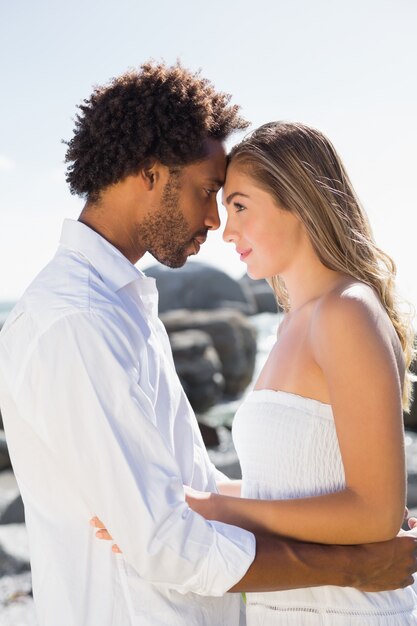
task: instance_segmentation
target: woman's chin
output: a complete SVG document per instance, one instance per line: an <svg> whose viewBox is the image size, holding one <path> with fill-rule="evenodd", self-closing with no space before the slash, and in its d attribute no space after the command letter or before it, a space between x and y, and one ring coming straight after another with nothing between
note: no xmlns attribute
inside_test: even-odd
<svg viewBox="0 0 417 626"><path fill-rule="evenodd" d="M247 275L253 280L267 279L269 277L265 275L266 274L261 272L253 269L247 268Z"/></svg>

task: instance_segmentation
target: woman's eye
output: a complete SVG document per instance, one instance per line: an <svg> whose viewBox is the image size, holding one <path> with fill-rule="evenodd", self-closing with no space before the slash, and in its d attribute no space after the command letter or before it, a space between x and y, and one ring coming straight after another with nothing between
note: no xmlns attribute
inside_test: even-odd
<svg viewBox="0 0 417 626"><path fill-rule="evenodd" d="M233 202L235 209L236 207L236 212L241 212L239 211L245 210L246 207L241 204L237 202Z"/></svg>

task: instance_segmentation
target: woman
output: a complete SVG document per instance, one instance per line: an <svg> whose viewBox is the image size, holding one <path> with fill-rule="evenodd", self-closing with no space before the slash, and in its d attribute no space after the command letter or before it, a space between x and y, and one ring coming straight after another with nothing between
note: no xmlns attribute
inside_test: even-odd
<svg viewBox="0 0 417 626"><path fill-rule="evenodd" d="M242 469L243 480L219 485L220 494L200 493L186 487L188 504L203 516L260 531L276 533L300 540L321 543L356 544L388 540L398 533L404 516L406 479L403 442L402 409L410 403L410 364L413 354L413 333L409 321L399 309L394 292L395 263L374 244L367 218L361 208L343 166L331 143L319 131L303 125L277 122L262 126L231 151L223 199L228 215L223 239L234 244L251 277L268 279L285 314L277 335L277 340L254 387L236 414L232 430ZM278 592L247 594L247 626L322 624L360 626L393 626L417 624L416 594L412 588L380 593L363 593L351 588L322 587Z"/></svg>
<svg viewBox="0 0 417 626"><path fill-rule="evenodd" d="M406 479L403 442L402 409L410 405L410 364L413 352L413 334L409 321L401 312L394 293L395 266L391 259L375 245L368 223L343 166L331 143L318 131L305 125L278 122L264 125L232 150L224 190L224 201L228 217L223 239L234 244L252 279L268 278L285 313L277 335L277 340L254 387L238 411L233 424L233 434L242 469L243 480L228 485L226 495L197 493L187 488L189 505L208 519L216 519L253 530L277 533L300 540L322 543L355 544L388 540L398 534L404 516ZM247 594L247 626L275 624L390 625L417 624L416 596L412 588L390 592L366 594L350 588L324 587L291 591Z"/></svg>

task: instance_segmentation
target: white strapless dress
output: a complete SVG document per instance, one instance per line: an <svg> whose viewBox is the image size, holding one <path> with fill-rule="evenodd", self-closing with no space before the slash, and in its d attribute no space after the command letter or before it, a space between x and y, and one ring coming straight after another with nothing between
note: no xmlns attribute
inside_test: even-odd
<svg viewBox="0 0 417 626"><path fill-rule="evenodd" d="M269 390L256 390L249 393L236 414L233 424L233 437L242 468L242 496L248 498L271 499L286 499L317 495L339 491L345 487L344 471L333 419L331 406L318 401L285 392ZM417 596L413 587L380 593L364 593L352 588L345 588L334 586L324 586L313 588L277 592L247 593L247 626L268 626L272 625L299 626L394 626L417 625Z"/></svg>

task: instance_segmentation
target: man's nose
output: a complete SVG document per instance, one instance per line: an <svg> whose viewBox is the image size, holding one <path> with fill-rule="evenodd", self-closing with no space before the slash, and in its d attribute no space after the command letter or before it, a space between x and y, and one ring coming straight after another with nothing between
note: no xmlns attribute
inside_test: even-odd
<svg viewBox="0 0 417 626"><path fill-rule="evenodd" d="M217 230L220 226L220 218L218 208L216 200L211 206L209 211L206 216L205 220L205 224L208 229L213 230Z"/></svg>

